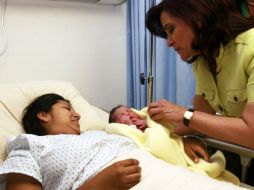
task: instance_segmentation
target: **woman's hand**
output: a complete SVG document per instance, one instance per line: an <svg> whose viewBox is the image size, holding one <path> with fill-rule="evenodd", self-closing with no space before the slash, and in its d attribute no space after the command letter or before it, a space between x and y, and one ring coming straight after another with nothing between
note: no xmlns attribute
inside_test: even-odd
<svg viewBox="0 0 254 190"><path fill-rule="evenodd" d="M184 148L187 155L196 163L198 163L200 157L204 159L205 161L209 162L209 156L206 150L205 144L200 140L194 137L185 137L187 138L183 138Z"/></svg>
<svg viewBox="0 0 254 190"><path fill-rule="evenodd" d="M163 99L156 102L151 103L148 108L148 112L150 116L153 120L158 122L161 123L166 123L164 122L171 123L177 123L182 122L183 117L184 113L186 110L186 108L176 105L166 100Z"/></svg>
<svg viewBox="0 0 254 190"><path fill-rule="evenodd" d="M118 161L107 167L101 171L88 181L79 188L79 190L83 190L81 189L88 190L125 190L129 189L135 185L140 181L141 175L141 169L139 165L139 161L135 159L125 159L127 160Z"/></svg>

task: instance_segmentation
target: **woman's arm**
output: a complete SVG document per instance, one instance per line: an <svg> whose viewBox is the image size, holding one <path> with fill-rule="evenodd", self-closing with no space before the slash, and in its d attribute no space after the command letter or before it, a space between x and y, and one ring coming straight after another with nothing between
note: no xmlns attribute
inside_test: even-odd
<svg viewBox="0 0 254 190"><path fill-rule="evenodd" d="M186 110L186 108L173 104L165 100L160 100L160 101L152 103L149 106L148 112L152 119L159 122L163 121L176 123L178 130L184 130L184 128L189 128L200 133L204 134L213 138L238 144L254 149L254 122L253 118L254 112L254 103L247 103L244 108L241 118L233 117L229 117L219 116L209 113L203 112L201 104L196 105L197 108L200 108L201 111L195 111L191 120L188 127L184 126L182 122L184 113ZM198 103L196 102L194 105Z"/></svg>
<svg viewBox="0 0 254 190"><path fill-rule="evenodd" d="M88 181L81 186L78 190L126 190L132 187L137 184L140 180L141 176L141 170L138 160L134 159L128 159L116 162L102 170ZM32 177L22 174L15 173L7 174L6 183L6 190L43 190L42 186L37 180Z"/></svg>
<svg viewBox="0 0 254 190"><path fill-rule="evenodd" d="M43 190L42 186L41 185L37 180L32 177L23 174L13 173L9 173L11 174L7 174L6 183L6 190Z"/></svg>
<svg viewBox="0 0 254 190"><path fill-rule="evenodd" d="M193 136L188 136L183 138L184 148L184 149L186 153L189 157L190 158L196 163L198 163L199 159L199 158L203 158L205 161L209 162L210 160L209 155L206 148L206 144L202 143L204 142L197 138L196 138Z"/></svg>
<svg viewBox="0 0 254 190"><path fill-rule="evenodd" d="M125 190L129 189L135 185L140 181L141 175L141 167L140 169L138 160L134 159L125 159L127 160L118 161L107 167L101 171L88 181L79 188L78 190Z"/></svg>
<svg viewBox="0 0 254 190"><path fill-rule="evenodd" d="M241 118L234 117L230 117L211 115L201 112L195 111L192 118L190 122L190 127L195 130L207 135L213 138L238 144L254 149L254 122L253 118L254 114L254 103L247 103L244 108Z"/></svg>
<svg viewBox="0 0 254 190"><path fill-rule="evenodd" d="M203 112L208 113L214 115L215 113L215 112L210 106L207 100L202 97L203 96L197 95L193 97L193 104L194 110ZM175 133L179 135L186 135L195 133L196 131L191 128L186 128L188 127L184 126L182 122L180 123L178 123L176 128Z"/></svg>
<svg viewBox="0 0 254 190"><path fill-rule="evenodd" d="M214 115L215 113L215 111L213 109L210 105L208 101L201 96L199 95L195 95L193 99L193 104L194 110L195 110L207 113Z"/></svg>

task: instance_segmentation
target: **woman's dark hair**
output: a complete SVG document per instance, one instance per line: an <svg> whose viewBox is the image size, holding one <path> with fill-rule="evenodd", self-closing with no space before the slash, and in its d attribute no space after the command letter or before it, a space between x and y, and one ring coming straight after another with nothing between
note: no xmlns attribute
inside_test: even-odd
<svg viewBox="0 0 254 190"><path fill-rule="evenodd" d="M123 107L123 105L119 105L115 107L110 111L109 116L109 123L111 123L115 122L115 112L116 112L118 108Z"/></svg>
<svg viewBox="0 0 254 190"><path fill-rule="evenodd" d="M42 136L47 134L44 128L42 127L40 119L36 115L40 112L45 112L47 113L51 111L52 106L61 100L69 102L70 101L66 100L61 96L57 94L51 93L48 94L42 95L38 97L34 100L24 109L23 114L22 120L22 124L26 133L31 134Z"/></svg>
<svg viewBox="0 0 254 190"><path fill-rule="evenodd" d="M229 7L227 3L230 0L162 0L159 4L149 9L146 15L146 26L152 34L163 38L167 38L167 36L160 21L160 16L163 11L167 12L171 16L182 19L185 22L193 29L196 39L192 43L192 48L196 50L200 51L200 56L204 59L208 66L211 72L214 76L217 74L216 67L216 57L218 56L221 45L226 45L230 40L234 38L239 34L249 29L254 27L254 19L249 17L249 18L244 17L237 11L233 11L231 7Z"/></svg>
<svg viewBox="0 0 254 190"><path fill-rule="evenodd" d="M249 12L248 8L248 4L247 0L221 0L224 1L229 8L230 9L233 11L238 12L238 13L244 15L242 16L246 16L244 12L244 11L248 11ZM247 10L242 10L245 9Z"/></svg>

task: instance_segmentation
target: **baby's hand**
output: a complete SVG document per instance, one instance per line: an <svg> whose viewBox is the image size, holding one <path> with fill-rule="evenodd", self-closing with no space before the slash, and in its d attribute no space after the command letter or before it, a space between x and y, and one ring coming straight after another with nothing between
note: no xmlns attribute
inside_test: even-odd
<svg viewBox="0 0 254 190"><path fill-rule="evenodd" d="M146 120L139 119L135 118L132 118L132 121L134 125L136 125L139 130L144 131L147 127L147 125Z"/></svg>

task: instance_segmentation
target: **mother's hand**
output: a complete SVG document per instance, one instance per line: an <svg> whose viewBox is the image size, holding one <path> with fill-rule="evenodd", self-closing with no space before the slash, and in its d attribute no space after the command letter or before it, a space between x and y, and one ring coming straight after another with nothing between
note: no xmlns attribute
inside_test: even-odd
<svg viewBox="0 0 254 190"><path fill-rule="evenodd" d="M118 161L107 167L101 171L88 181L79 188L79 190L83 190L81 189L88 190L125 190L129 189L135 185L140 181L141 175L141 168L140 168L138 160L134 159L125 159L127 160Z"/></svg>
<svg viewBox="0 0 254 190"><path fill-rule="evenodd" d="M171 123L169 122L177 123L182 122L183 117L184 113L186 110L186 108L179 106L170 102L166 100L163 99L156 102L151 103L148 108L148 112L151 118L155 121L162 123L166 122Z"/></svg>

